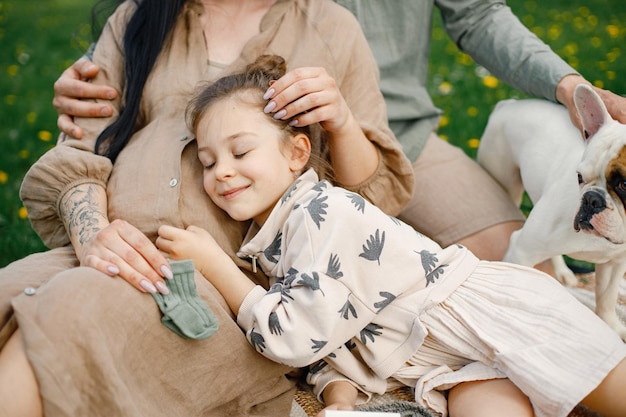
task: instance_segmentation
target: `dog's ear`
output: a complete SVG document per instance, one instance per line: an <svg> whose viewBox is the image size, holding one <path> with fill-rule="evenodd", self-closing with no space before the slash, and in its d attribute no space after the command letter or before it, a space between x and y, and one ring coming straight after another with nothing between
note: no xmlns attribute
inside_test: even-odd
<svg viewBox="0 0 626 417"><path fill-rule="evenodd" d="M574 102L582 124L585 137L586 140L593 136L611 117L598 94L587 84L580 84L576 86L574 93Z"/></svg>

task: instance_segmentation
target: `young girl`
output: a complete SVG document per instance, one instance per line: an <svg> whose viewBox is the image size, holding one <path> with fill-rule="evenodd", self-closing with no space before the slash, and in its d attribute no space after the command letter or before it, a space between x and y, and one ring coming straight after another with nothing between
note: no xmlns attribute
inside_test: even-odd
<svg viewBox="0 0 626 417"><path fill-rule="evenodd" d="M311 365L307 379L328 408L351 409L361 395L365 400L372 393L382 393L400 383L414 387L416 401L443 415L485 415L482 408L494 398L464 399L464 409L454 407L460 396L453 387L480 380L499 380L516 386L528 397L518 396L501 413L510 416L566 416L581 401L606 416L626 416L623 388L626 381L626 348L620 338L592 312L569 295L556 280L533 269L502 263L481 261L460 244L442 248L407 225L387 215L356 194L322 180L310 166L318 161L324 145L322 134L311 127L300 128L297 121L278 121L263 112L262 94L282 72L279 57L263 57L243 73L225 77L201 92L190 105L190 122L197 135L199 158L204 166L204 187L210 198L234 220L254 220L238 255L261 267L273 284L268 291L252 283L216 244L208 232L194 226L184 230L162 225L156 245L176 259L190 258L223 295L255 350L271 359L295 367ZM494 396L517 395L518 390L501 389ZM318 166L323 177L330 175L326 168Z"/></svg>

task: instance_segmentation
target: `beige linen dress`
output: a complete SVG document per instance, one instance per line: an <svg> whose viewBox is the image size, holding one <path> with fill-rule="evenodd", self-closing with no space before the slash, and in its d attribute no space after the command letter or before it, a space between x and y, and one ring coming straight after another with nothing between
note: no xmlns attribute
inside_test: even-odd
<svg viewBox="0 0 626 417"><path fill-rule="evenodd" d="M96 136L112 120L86 119L77 121L87 132L84 141L68 140L45 154L29 171L20 190L34 228L52 250L16 261L0 271L0 347L19 325L40 386L46 416L288 416L295 384L283 376L289 369L261 357L250 347L221 296L199 273L195 273L198 292L219 319L219 331L207 340L184 340L161 324L159 310L151 296L137 291L122 279L110 278L93 269L79 267L57 208L63 196L79 184L90 183L107 188L109 220L125 219L154 240L161 223L182 227L192 224L206 228L233 258L248 225L234 222L212 204L202 190L202 168L196 157L196 144L184 121L184 110L197 85L216 76L210 73L205 41L198 17L202 7L190 0L183 8L170 40L158 60L145 87L137 130L115 163L92 152ZM264 52L282 55L290 67L323 66L336 80L346 100L369 139L377 145L380 153L379 170L363 184L353 188L392 214L397 214L409 200L413 185L412 168L387 125L383 98L378 87L378 69L357 22L349 12L326 0L279 0L263 18L260 34L248 42L240 58L224 71L240 68ZM122 42L124 27L136 7L128 0L111 16L95 49L94 60L102 69L95 82L114 86L124 92ZM258 282L267 286L266 277L256 276ZM251 265L238 260L241 267L248 271ZM35 294L25 294L26 287L33 287Z"/></svg>

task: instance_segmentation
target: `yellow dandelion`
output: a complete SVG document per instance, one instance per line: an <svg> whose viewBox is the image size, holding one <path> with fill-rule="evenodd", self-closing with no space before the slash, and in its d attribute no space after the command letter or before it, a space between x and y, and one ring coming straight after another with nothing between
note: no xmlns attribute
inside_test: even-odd
<svg viewBox="0 0 626 417"><path fill-rule="evenodd" d="M28 217L28 213L26 208L22 206L18 211L18 217L23 220L27 219Z"/></svg>
<svg viewBox="0 0 626 417"><path fill-rule="evenodd" d="M619 27L616 25L607 25L606 28L606 30L609 36L613 38L615 38L619 36L619 31L620 33Z"/></svg>
<svg viewBox="0 0 626 417"><path fill-rule="evenodd" d="M14 76L18 73L19 69L20 68L16 65L14 64L9 66L8 66L6 71L9 76Z"/></svg>
<svg viewBox="0 0 626 417"><path fill-rule="evenodd" d="M478 108L474 106L469 106L467 110L467 114L471 117L474 117L478 115Z"/></svg>
<svg viewBox="0 0 626 417"><path fill-rule="evenodd" d="M445 82L440 83L438 87L438 91L442 94L446 95L451 93L453 89L452 84L448 82L444 81Z"/></svg>
<svg viewBox="0 0 626 417"><path fill-rule="evenodd" d="M26 115L26 119L29 124L34 124L37 118L37 114L34 112L30 112Z"/></svg>
<svg viewBox="0 0 626 417"><path fill-rule="evenodd" d="M606 54L607 60L610 62L615 62L620 55L621 55L621 51L619 49L615 48L614 47L611 51Z"/></svg>
<svg viewBox="0 0 626 417"><path fill-rule="evenodd" d="M28 158L30 154L29 150L25 149L24 149L20 151L19 152L19 157L22 159L26 159Z"/></svg>
<svg viewBox="0 0 626 417"><path fill-rule="evenodd" d="M599 48L602 44L602 39L599 37L592 37L590 40L591 45L595 48Z"/></svg>
<svg viewBox="0 0 626 417"><path fill-rule="evenodd" d="M578 10L579 14L583 16L590 16L590 10L589 8L585 6L582 6L578 8Z"/></svg>
<svg viewBox="0 0 626 417"><path fill-rule="evenodd" d="M562 28L561 27L556 25L552 25L548 30L547 35L550 40L557 40L560 36L562 32Z"/></svg>
<svg viewBox="0 0 626 417"><path fill-rule="evenodd" d="M479 147L480 141L478 138L472 138L467 141L467 144L470 149L476 149Z"/></svg>
<svg viewBox="0 0 626 417"><path fill-rule="evenodd" d="M579 30L583 29L586 25L585 20L581 17L576 17L573 22L574 26Z"/></svg>
<svg viewBox="0 0 626 417"><path fill-rule="evenodd" d="M578 45L575 43L570 43L565 46L564 51L565 55L569 56L574 55L578 52Z"/></svg>
<svg viewBox="0 0 626 417"><path fill-rule="evenodd" d="M8 174L4 171L0 170L0 184L6 184L8 180Z"/></svg>
<svg viewBox="0 0 626 417"><path fill-rule="evenodd" d="M448 126L450 121L448 116L444 115L442 115L439 122L439 127L443 127Z"/></svg>
<svg viewBox="0 0 626 417"><path fill-rule="evenodd" d="M484 85L489 88L495 88L499 85L499 80L495 77L491 75L486 75L488 76L483 77L482 81L483 85Z"/></svg>
<svg viewBox="0 0 626 417"><path fill-rule="evenodd" d="M443 140L447 142L449 141L449 139L447 135L439 135L439 137Z"/></svg>
<svg viewBox="0 0 626 417"><path fill-rule="evenodd" d="M462 65L468 66L472 65L474 61L473 60L468 54L463 53L459 53L454 60L458 63Z"/></svg>
<svg viewBox="0 0 626 417"><path fill-rule="evenodd" d="M545 30L543 27L539 26L532 27L532 31L537 37L542 38L543 38L545 34Z"/></svg>
<svg viewBox="0 0 626 417"><path fill-rule="evenodd" d="M12 105L16 102L17 96L15 95L9 95L5 96L5 103L8 105Z"/></svg>
<svg viewBox="0 0 626 417"><path fill-rule="evenodd" d="M593 15L589 15L587 19L587 24L592 27L595 28L597 25L598 24L598 20L597 16Z"/></svg>
<svg viewBox="0 0 626 417"><path fill-rule="evenodd" d="M604 82L601 80L595 80L593 83L593 85L599 88L603 89L604 87Z"/></svg>
<svg viewBox="0 0 626 417"><path fill-rule="evenodd" d="M46 142L50 141L52 138L52 133L46 130L42 130L38 132L38 138L43 141Z"/></svg>
<svg viewBox="0 0 626 417"><path fill-rule="evenodd" d="M522 19L523 23L528 27L533 27L531 26L535 25L535 17L532 15L524 15Z"/></svg>
<svg viewBox="0 0 626 417"><path fill-rule="evenodd" d="M616 78L616 72L614 71L607 71L606 74L606 78L609 80L615 80Z"/></svg>
<svg viewBox="0 0 626 417"><path fill-rule="evenodd" d="M439 40L446 39L446 35L445 31L441 28L437 27L438 28L434 28L432 32L432 38L436 40Z"/></svg>

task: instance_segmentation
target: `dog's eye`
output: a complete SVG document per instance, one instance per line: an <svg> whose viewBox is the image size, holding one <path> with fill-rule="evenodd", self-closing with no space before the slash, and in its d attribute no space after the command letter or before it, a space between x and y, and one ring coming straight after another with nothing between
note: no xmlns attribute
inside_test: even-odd
<svg viewBox="0 0 626 417"><path fill-rule="evenodd" d="M584 181L582 176L579 172L578 175L578 184L581 185L585 182Z"/></svg>
<svg viewBox="0 0 626 417"><path fill-rule="evenodd" d="M617 184L616 188L620 191L623 192L626 192L626 181L621 181Z"/></svg>

